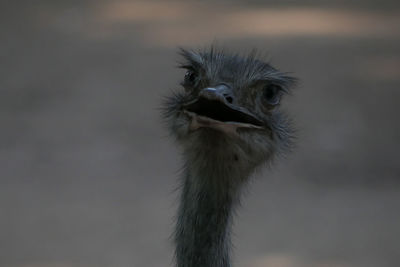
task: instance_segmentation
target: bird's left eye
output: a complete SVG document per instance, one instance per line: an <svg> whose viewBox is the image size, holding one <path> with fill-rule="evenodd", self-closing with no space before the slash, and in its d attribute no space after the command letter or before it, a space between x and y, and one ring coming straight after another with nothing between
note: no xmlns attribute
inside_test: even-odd
<svg viewBox="0 0 400 267"><path fill-rule="evenodd" d="M197 74L192 70L188 70L185 75L184 79L184 83L187 85L194 86L196 82L197 76Z"/></svg>
<svg viewBox="0 0 400 267"><path fill-rule="evenodd" d="M271 105L275 105L279 104L282 92L281 93L281 89L278 85L270 84L264 87L264 89L263 94L264 98L267 102L267 103Z"/></svg>

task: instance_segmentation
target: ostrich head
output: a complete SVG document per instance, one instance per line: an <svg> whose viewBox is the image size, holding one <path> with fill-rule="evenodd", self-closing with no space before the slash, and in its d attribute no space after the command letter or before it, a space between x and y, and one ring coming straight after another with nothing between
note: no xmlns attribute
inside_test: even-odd
<svg viewBox="0 0 400 267"><path fill-rule="evenodd" d="M184 90L168 98L166 109L166 116L170 130L180 144L182 144L186 155L198 156L200 152L205 152L207 157L217 156L220 161L231 162L245 169L250 169L269 160L275 155L284 151L290 146L292 133L289 121L279 108L282 98L289 90L295 80L286 74L279 71L267 63L257 59L254 52L245 58L212 49L199 52L180 50L184 60L180 67L186 69L186 73L181 84Z"/></svg>

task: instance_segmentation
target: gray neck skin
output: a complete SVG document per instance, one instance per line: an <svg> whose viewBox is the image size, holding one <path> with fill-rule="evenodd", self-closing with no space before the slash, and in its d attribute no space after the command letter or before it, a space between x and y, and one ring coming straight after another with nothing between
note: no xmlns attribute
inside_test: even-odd
<svg viewBox="0 0 400 267"><path fill-rule="evenodd" d="M183 188L180 205L178 213L178 219L175 234L177 267L230 267L230 236L232 221L232 214L235 204L239 201L240 189L245 177L239 177L237 173L242 173L238 168L238 159L234 155L230 154L228 160L225 153L219 155L211 154L197 154L191 153L192 160L187 161L191 163L186 165Z"/></svg>

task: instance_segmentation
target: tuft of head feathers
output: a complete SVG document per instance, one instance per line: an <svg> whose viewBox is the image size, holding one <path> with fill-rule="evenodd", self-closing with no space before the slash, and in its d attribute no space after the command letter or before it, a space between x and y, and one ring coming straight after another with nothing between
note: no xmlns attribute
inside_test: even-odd
<svg viewBox="0 0 400 267"><path fill-rule="evenodd" d="M262 60L263 56L255 49L254 49L246 55L241 55L237 53L230 53L212 46L210 48L198 51L180 48L178 53L182 58L183 60L178 67L187 69L190 68L203 72L211 79L219 78L224 75L230 76L234 76L237 83L248 84L257 81L265 81L272 82L280 86L287 94L295 86L297 79L291 76L289 73L281 72L277 69L271 66L269 63Z"/></svg>

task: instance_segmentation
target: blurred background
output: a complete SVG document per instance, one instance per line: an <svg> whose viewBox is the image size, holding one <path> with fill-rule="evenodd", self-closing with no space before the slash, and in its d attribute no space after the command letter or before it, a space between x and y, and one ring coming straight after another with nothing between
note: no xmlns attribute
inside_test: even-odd
<svg viewBox="0 0 400 267"><path fill-rule="evenodd" d="M291 72L301 80L298 87L282 105L292 116L298 130L297 148L288 157L257 176L243 202L234 227L234 267L375 267L400 266L400 26L400 2L387 0L319 1L122 1L3 1L0 7L0 267L154 267L173 266L171 235L177 203L177 182L180 166L180 155L162 125L158 108L162 98L178 85L185 72L174 67L178 63L177 47L202 48L214 42L231 51L243 53L255 48L265 53L272 64L282 70Z"/></svg>

